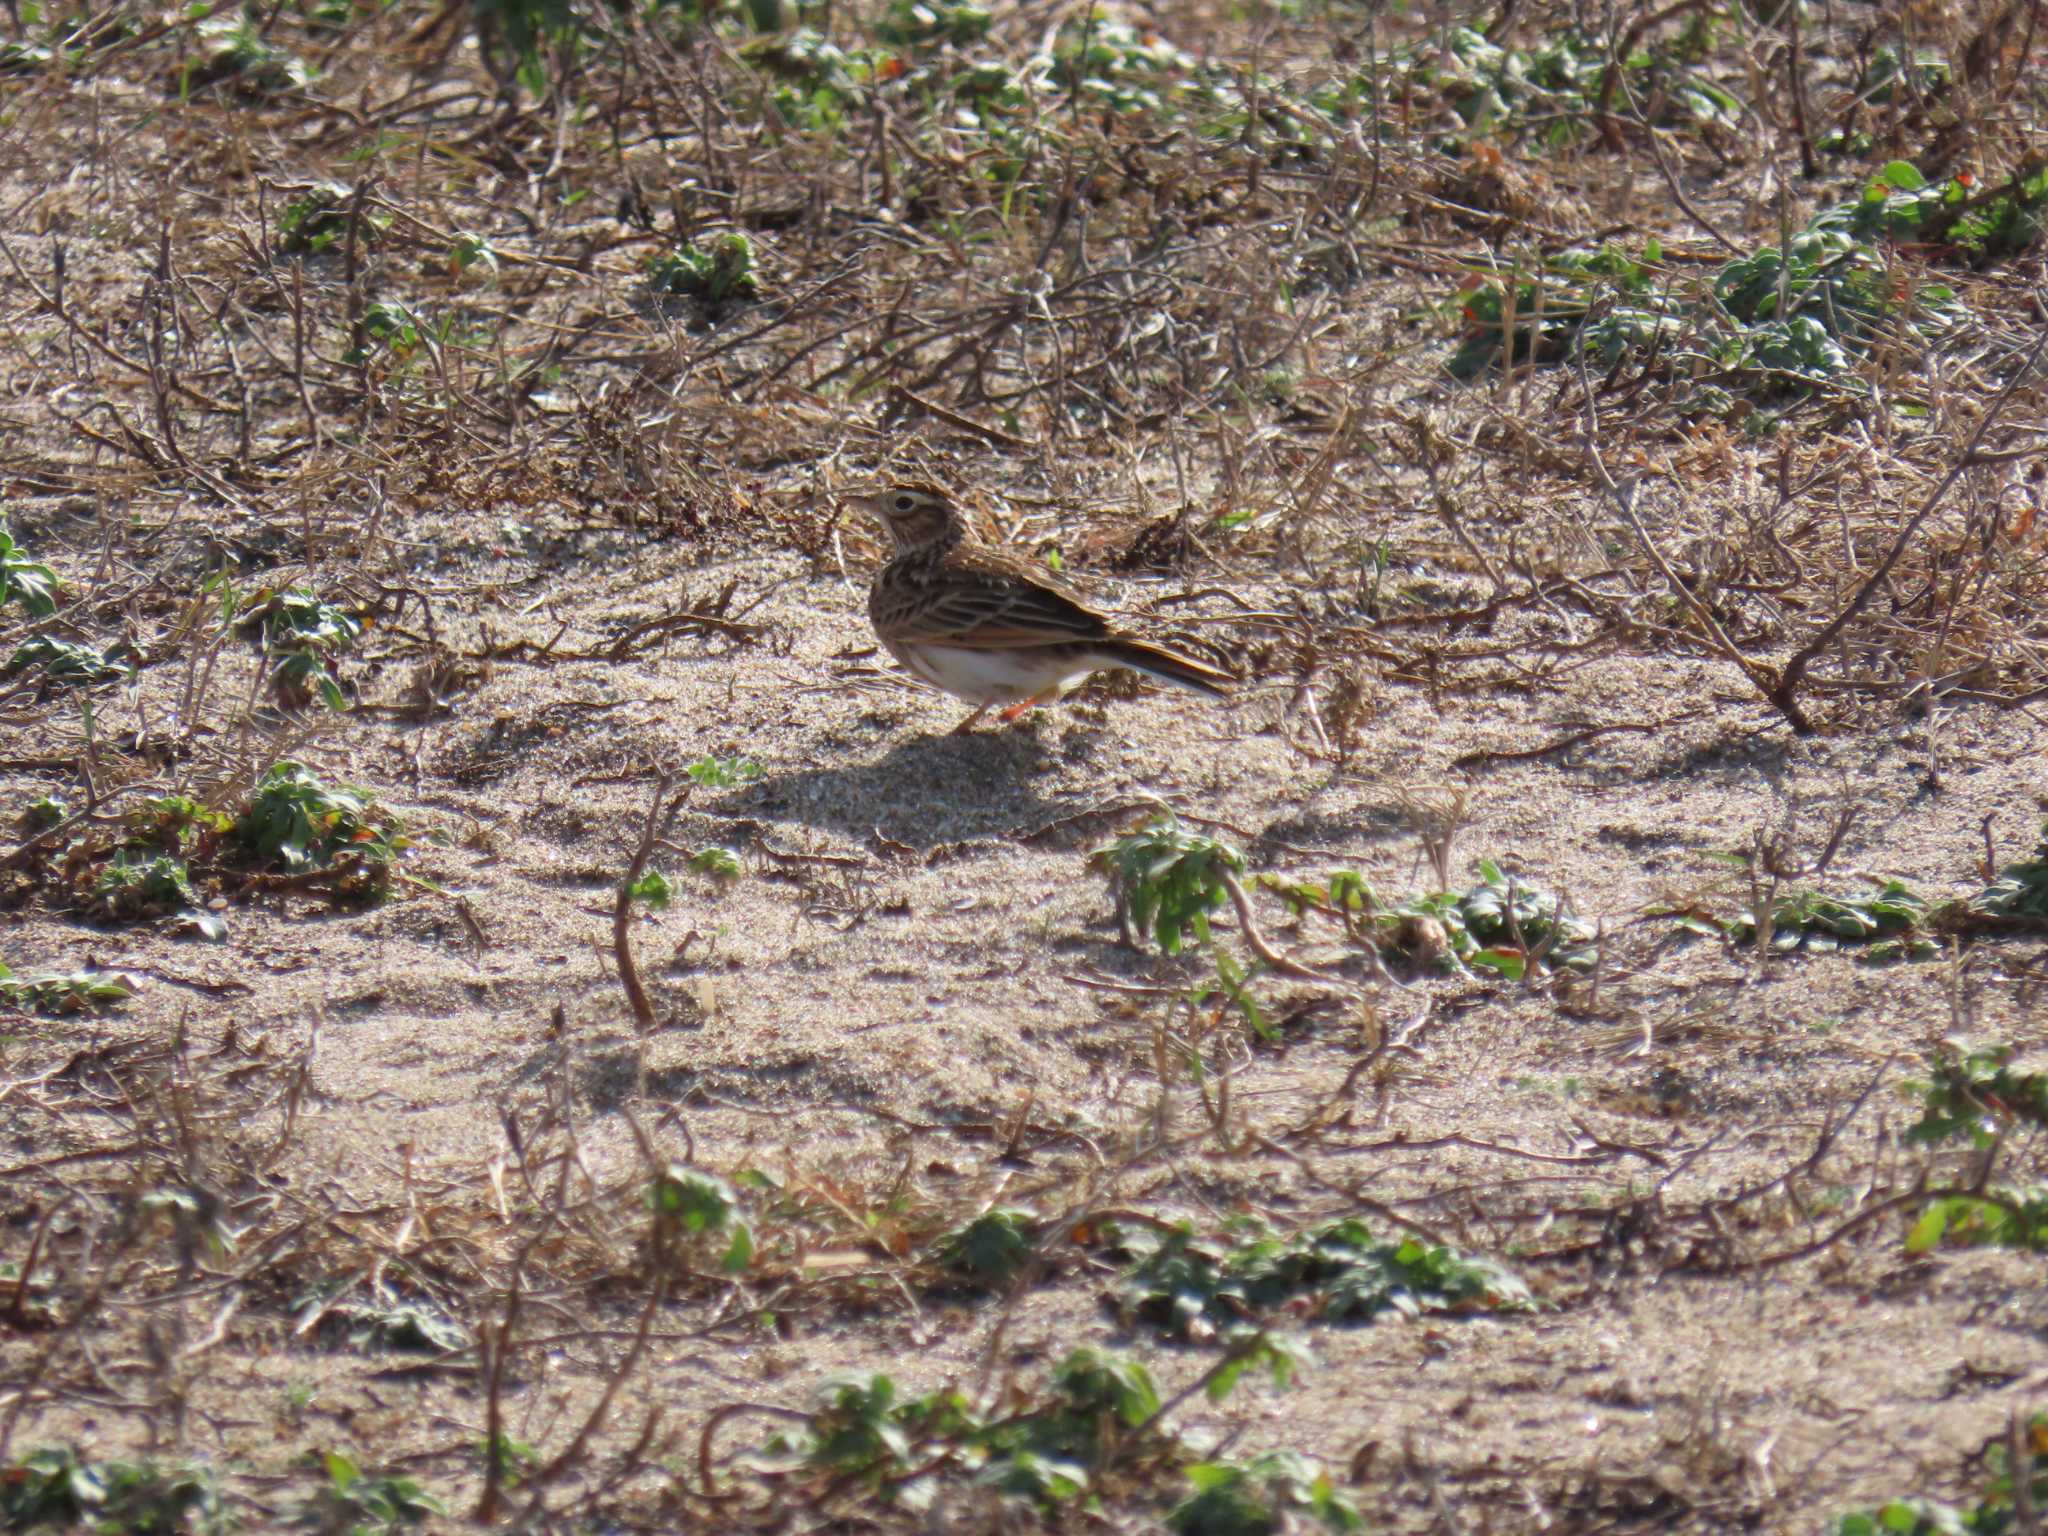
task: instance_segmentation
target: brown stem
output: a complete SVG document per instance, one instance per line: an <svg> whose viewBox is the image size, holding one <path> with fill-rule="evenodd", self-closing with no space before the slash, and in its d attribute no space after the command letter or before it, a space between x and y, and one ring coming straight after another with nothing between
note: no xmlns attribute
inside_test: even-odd
<svg viewBox="0 0 2048 1536"><path fill-rule="evenodd" d="M1801 726L1796 704L1796 691L1808 665L1860 614L1894 569L1924 522L1941 502L1963 471L1973 462L1973 456L2023 380L2032 375L2048 342L2048 330L2044 330L2019 367L1990 405L1950 469L1899 532L1885 558L1839 613L1785 664L1768 696L1803 735L1811 728Z"/></svg>
<svg viewBox="0 0 2048 1536"><path fill-rule="evenodd" d="M616 896L613 921L613 946L622 986L641 1033L651 1032L657 1025L656 1013L639 976L630 941L630 922L635 889L663 832L689 792L687 788L670 801L668 795L671 777L664 773L657 782L639 842Z"/></svg>

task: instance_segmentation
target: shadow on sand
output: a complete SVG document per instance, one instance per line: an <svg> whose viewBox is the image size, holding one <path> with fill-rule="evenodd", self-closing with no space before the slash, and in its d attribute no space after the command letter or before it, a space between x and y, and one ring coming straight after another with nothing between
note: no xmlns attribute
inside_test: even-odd
<svg viewBox="0 0 2048 1536"><path fill-rule="evenodd" d="M898 742L879 760L777 772L729 798L718 810L766 821L800 824L864 838L874 832L922 852L952 842L1016 833L1045 825L1064 811L1082 809L1087 802L1079 797L1049 800L1037 793L1032 780L1046 760L1046 746L1027 730L959 736L918 735Z"/></svg>

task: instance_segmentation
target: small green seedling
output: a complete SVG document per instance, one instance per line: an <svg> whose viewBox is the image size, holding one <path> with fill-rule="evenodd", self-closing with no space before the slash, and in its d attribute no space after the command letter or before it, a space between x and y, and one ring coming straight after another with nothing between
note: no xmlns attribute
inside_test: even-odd
<svg viewBox="0 0 2048 1536"><path fill-rule="evenodd" d="M11 968L0 962L0 1007L59 1015L115 1006L134 997L137 988L131 978L119 972L85 971L67 975L49 974L19 977Z"/></svg>
<svg viewBox="0 0 2048 1536"><path fill-rule="evenodd" d="M940 1237L931 1254L934 1261L955 1277L984 1287L999 1288L1014 1282L1026 1268L1040 1231L1036 1219L1028 1210L997 1206Z"/></svg>
<svg viewBox="0 0 2048 1536"><path fill-rule="evenodd" d="M319 1461L327 1481L303 1504L298 1522L320 1531L347 1531L352 1536L385 1536L447 1514L446 1506L412 1477L369 1476L345 1452L327 1452Z"/></svg>
<svg viewBox="0 0 2048 1536"><path fill-rule="evenodd" d="M0 606L18 601L32 618L48 617L56 612L56 596L61 584L51 567L33 560L15 542L5 523L0 521Z"/></svg>
<svg viewBox="0 0 2048 1536"><path fill-rule="evenodd" d="M1224 1241L1201 1241L1186 1224L1165 1232L1139 1231L1116 1237L1117 1246L1134 1260L1124 1279L1125 1302L1131 1314L1175 1337L1207 1341L1223 1330L1288 1315L1305 1315L1326 1322L1364 1322L1389 1312L1409 1320L1428 1313L1529 1312L1535 1303L1525 1283L1497 1262L1410 1240L1375 1241L1362 1222L1342 1221L1284 1238L1253 1226Z"/></svg>
<svg viewBox="0 0 2048 1536"><path fill-rule="evenodd" d="M743 1272L752 1261L754 1246L751 1228L738 1218L736 1192L723 1180L701 1171L671 1166L654 1179L646 1197L657 1224L657 1235L665 1249L701 1245L702 1240L727 1233L727 1245L720 1262L729 1273Z"/></svg>
<svg viewBox="0 0 2048 1536"><path fill-rule="evenodd" d="M648 284L655 292L663 295L697 297L715 305L729 299L754 299L761 292L752 243L743 233L729 232L716 237L708 251L692 243L655 259L648 269Z"/></svg>
<svg viewBox="0 0 2048 1536"><path fill-rule="evenodd" d="M1121 923L1152 935L1166 954L1179 954L1189 933L1204 947L1212 943L1208 916L1229 900L1229 883L1246 868L1243 855L1229 843L1183 827L1170 812L1160 812L1144 827L1094 851L1089 863L1109 878Z"/></svg>
<svg viewBox="0 0 2048 1536"><path fill-rule="evenodd" d="M696 785L707 788L733 788L759 779L764 771L759 764L746 757L720 757L708 755L687 765L685 772Z"/></svg>
<svg viewBox="0 0 2048 1536"><path fill-rule="evenodd" d="M0 1525L9 1530L82 1527L105 1533L224 1533L231 1528L211 1472L204 1467L115 1460L90 1462L68 1447L40 1449L20 1461L0 1467Z"/></svg>
<svg viewBox="0 0 2048 1536"><path fill-rule="evenodd" d="M49 635L38 635L18 647L0 671L0 678L9 678L39 669L44 687L92 686L125 678L133 673L132 648L118 641L101 651Z"/></svg>
<svg viewBox="0 0 2048 1536"><path fill-rule="evenodd" d="M1337 1493L1329 1476L1311 1459L1292 1451L1260 1455L1245 1463L1214 1461L1196 1463L1185 1471L1194 1492L1168 1515L1166 1525L1178 1536L1266 1536L1284 1529L1295 1529L1294 1516L1304 1517L1328 1531L1350 1532L1364 1529L1364 1520L1355 1505Z"/></svg>
<svg viewBox="0 0 2048 1536"><path fill-rule="evenodd" d="M271 682L281 704L293 709L306 708L316 693L331 710L346 710L349 702L334 670L336 659L354 648L364 631L361 620L303 587L256 594L250 605L244 608L238 626L243 633L257 638L273 667Z"/></svg>

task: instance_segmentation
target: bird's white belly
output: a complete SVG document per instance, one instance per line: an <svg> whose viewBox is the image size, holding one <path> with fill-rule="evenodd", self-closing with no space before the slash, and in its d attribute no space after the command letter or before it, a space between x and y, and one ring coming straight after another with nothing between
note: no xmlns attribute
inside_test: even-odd
<svg viewBox="0 0 2048 1536"><path fill-rule="evenodd" d="M1023 649L992 650L926 645L889 648L910 671L929 683L974 705L1020 702L1054 688L1070 688L1101 664L1092 658L1050 655Z"/></svg>

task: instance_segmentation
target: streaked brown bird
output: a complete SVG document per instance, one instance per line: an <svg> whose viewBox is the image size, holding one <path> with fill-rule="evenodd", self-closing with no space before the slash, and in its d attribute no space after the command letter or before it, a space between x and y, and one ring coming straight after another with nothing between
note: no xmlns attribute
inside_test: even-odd
<svg viewBox="0 0 2048 1536"><path fill-rule="evenodd" d="M1004 705L997 718L1006 725L1059 696L1099 669L1126 668L1205 696L1224 698L1233 679L1226 672L1122 632L1043 570L1015 553L980 541L948 492L929 483L887 485L849 499L885 523L895 551L872 582L868 609L876 634L888 651L917 677L976 706L955 732L967 732L989 707Z"/></svg>

